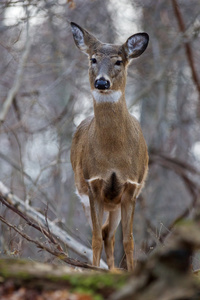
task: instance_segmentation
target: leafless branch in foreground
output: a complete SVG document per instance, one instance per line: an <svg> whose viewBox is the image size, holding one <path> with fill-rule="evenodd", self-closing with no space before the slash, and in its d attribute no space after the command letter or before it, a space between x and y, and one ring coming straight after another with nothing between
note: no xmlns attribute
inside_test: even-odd
<svg viewBox="0 0 200 300"><path fill-rule="evenodd" d="M190 165L186 162L180 161L179 159L173 158L164 154L153 153L150 160L150 164L158 164L164 168L171 169L181 177L186 187L191 195L192 200L189 206L184 209L177 217L168 227L166 231L158 237L153 234L156 230L149 219L146 219L146 223L150 234L154 237L154 241L148 248L154 249L155 244L163 243L169 234L173 230L177 223L181 221L188 216L194 207L198 208L200 204L200 186L195 183L188 175L190 173L193 175L200 176L200 172L194 167Z"/></svg>
<svg viewBox="0 0 200 300"><path fill-rule="evenodd" d="M13 229L14 230L25 239L30 242L35 244L36 246L42 250L46 251L56 257L60 259L70 265L76 267L91 269L96 270L106 271L105 269L101 269L88 264L68 257L68 256L65 252L60 249L59 251L58 248L59 247L52 247L53 246L51 242L51 247L49 247L35 239L32 238L20 230L15 226L10 223L1 216L0 217L0 221L7 225L8 227Z"/></svg>
<svg viewBox="0 0 200 300"><path fill-rule="evenodd" d="M71 250L79 255L85 259L90 263L92 263L92 250L85 246L84 246L77 241L63 230L57 226L51 221L47 219L48 218L42 215L42 214L38 212L28 204L24 202L19 198L15 195L12 194L5 185L1 182L0 183L0 195L9 205L13 207L17 206L18 211L19 211L27 217L31 218L35 223L34 228L38 229L39 230L36 225L37 223L38 227L45 228L42 230L49 239L49 232L58 240L62 242ZM107 268L107 266L105 262L101 261L101 267L103 268ZM48 229L46 229L47 225L47 221L48 223ZM29 223L31 223L30 220Z"/></svg>

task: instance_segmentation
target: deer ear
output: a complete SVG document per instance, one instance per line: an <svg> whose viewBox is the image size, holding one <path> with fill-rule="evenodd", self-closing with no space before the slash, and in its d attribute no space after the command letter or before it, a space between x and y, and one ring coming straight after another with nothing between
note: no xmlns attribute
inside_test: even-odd
<svg viewBox="0 0 200 300"><path fill-rule="evenodd" d="M89 55L91 49L95 47L95 45L100 44L100 42L91 34L84 29L80 27L80 26L73 22L71 22L71 27L75 43L78 48L85 53Z"/></svg>
<svg viewBox="0 0 200 300"><path fill-rule="evenodd" d="M141 55L146 49L148 45L149 39L149 37L147 33L140 33L133 35L127 39L126 43L122 45L125 51L127 59L129 60L133 58L135 58Z"/></svg>

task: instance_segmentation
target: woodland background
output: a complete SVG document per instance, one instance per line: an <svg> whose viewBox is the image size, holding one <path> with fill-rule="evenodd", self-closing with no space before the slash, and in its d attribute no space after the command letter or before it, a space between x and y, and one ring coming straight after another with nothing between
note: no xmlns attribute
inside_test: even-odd
<svg viewBox="0 0 200 300"><path fill-rule="evenodd" d="M135 253L137 260L146 257L159 245L165 245L175 223L183 218L192 218L200 192L200 44L199 36L200 26L200 9L199 0L160 1L144 0L125 0L121 1L109 0L68 0L44 0L38 1L0 0L0 165L0 180L17 196L43 214L47 214L48 218L82 244L91 247L91 232L80 203L75 194L73 174L70 162L70 149L72 137L76 127L85 117L93 113L92 99L89 87L87 57L78 50L75 46L68 21L73 21L90 31L103 42L122 43L131 35L137 32L146 31L150 37L150 43L146 52L129 66L126 96L128 108L140 121L148 146L150 158L149 173L145 188L137 202L134 223ZM0 223L0 253L5 256L25 258L42 261L52 261L52 256L42 251L25 239L4 223ZM40 235L17 215L1 204L0 215L23 232L41 242L45 242L44 234ZM123 266L123 250L121 229L119 226L116 239L115 254L117 265ZM200 257L197 253L193 258L193 269L200 268ZM69 256L81 260L82 258L70 250Z"/></svg>

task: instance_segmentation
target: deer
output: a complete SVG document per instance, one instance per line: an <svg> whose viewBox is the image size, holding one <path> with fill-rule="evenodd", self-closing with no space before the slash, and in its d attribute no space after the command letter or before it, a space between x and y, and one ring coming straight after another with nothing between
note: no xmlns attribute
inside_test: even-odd
<svg viewBox="0 0 200 300"><path fill-rule="evenodd" d="M131 272L134 268L134 253L133 220L136 200L144 186L148 171L148 152L146 143L139 123L136 118L129 113L126 102L125 96L125 92L127 73L127 68L132 59L139 57L146 49L149 41L149 37L147 33L138 33L129 37L124 44L119 45L103 43L88 31L75 23L71 22L71 29L76 46L89 57L89 79L93 101L94 116L88 117L80 123L72 139L71 152L71 162L74 173L76 190L83 206L84 211L92 230L92 242L93 266L99 267L100 263L102 248L104 244L108 268L111 270L115 270L114 257L115 232L121 220L122 225L123 241L123 246L126 257L127 269ZM103 221L106 214L106 219L103 225Z"/></svg>

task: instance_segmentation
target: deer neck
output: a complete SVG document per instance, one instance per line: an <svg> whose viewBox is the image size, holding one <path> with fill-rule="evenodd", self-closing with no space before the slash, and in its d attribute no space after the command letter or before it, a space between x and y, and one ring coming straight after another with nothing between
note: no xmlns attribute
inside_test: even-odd
<svg viewBox="0 0 200 300"><path fill-rule="evenodd" d="M102 97L101 101L96 101L96 100L93 93L94 100L94 104L95 126L95 132L100 138L104 138L106 134L107 135L111 137L117 136L120 132L125 131L127 126L127 117L129 114L126 104L125 96L124 93L119 92L119 94L111 95L105 95L105 98Z"/></svg>

